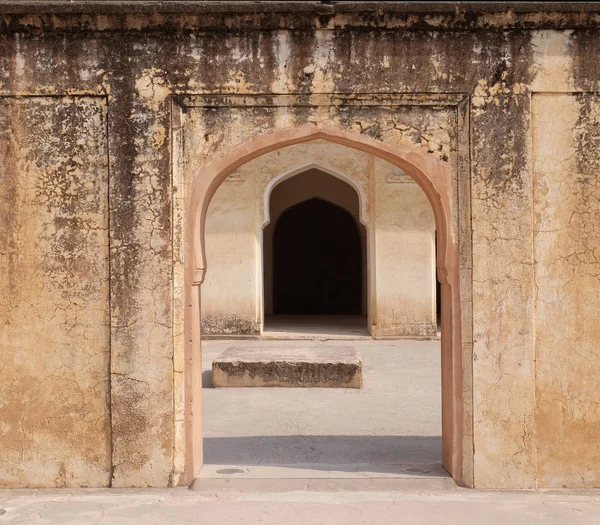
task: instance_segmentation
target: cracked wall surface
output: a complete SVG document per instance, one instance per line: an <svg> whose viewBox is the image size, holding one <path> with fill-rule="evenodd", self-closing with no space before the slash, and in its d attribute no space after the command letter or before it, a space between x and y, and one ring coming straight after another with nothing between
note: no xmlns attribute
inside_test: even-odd
<svg viewBox="0 0 600 525"><path fill-rule="evenodd" d="M595 445L600 435L600 402L598 344L600 329L597 318L600 307L600 184L597 177L600 172L600 97L595 94L548 94L534 94L532 110L534 165L534 228L536 399L536 422L538 485L550 487L584 487L600 485L600 449Z"/></svg>
<svg viewBox="0 0 600 525"><path fill-rule="evenodd" d="M3 451L0 466L0 486L48 487L108 486L111 472L111 448L109 370L110 345L108 239L106 104L102 97L46 97L14 98L0 97L0 273L0 342L3 379L0 383L0 447Z"/></svg>
<svg viewBox="0 0 600 525"><path fill-rule="evenodd" d="M0 226L2 364L5 376L0 436L8 459L2 466L3 485L164 486L182 484L185 455L183 377L183 291L185 214L191 194L185 175L269 130L309 124L324 125L384 144L400 144L448 163L453 174L452 227L460 254L464 398L464 468L479 487L599 486L600 459L588 442L598 435L598 399L593 386L594 369L595 251L596 164L597 92L600 87L600 38L593 15L526 14L417 16L387 13L306 14L8 15L0 16L0 166L3 222ZM457 130L448 143L425 132L421 125L445 111ZM56 182L50 201L33 189L39 181ZM407 106L421 114L419 127L403 121ZM181 139L182 126L197 116L194 134ZM72 280L84 267L97 278ZM72 423L67 433L53 413ZM110 380L110 424L108 416L108 376Z"/></svg>

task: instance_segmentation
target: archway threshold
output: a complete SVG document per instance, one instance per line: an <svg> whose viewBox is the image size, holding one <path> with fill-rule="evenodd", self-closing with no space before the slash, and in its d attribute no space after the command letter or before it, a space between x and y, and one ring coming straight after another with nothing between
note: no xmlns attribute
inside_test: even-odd
<svg viewBox="0 0 600 525"><path fill-rule="evenodd" d="M441 465L415 465L409 464L375 465L326 465L322 464L286 465L211 465L204 465L201 471L189 488L196 491L237 490L262 492L335 491L394 491L417 490L454 490L458 488L457 484Z"/></svg>
<svg viewBox="0 0 600 525"><path fill-rule="evenodd" d="M367 325L367 320L365 316L340 315L276 315L265 317L264 328L261 339L367 339L371 338Z"/></svg>

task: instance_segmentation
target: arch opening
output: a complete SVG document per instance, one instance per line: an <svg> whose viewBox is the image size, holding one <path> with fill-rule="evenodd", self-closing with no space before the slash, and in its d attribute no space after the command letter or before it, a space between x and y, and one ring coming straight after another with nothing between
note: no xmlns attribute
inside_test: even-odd
<svg viewBox="0 0 600 525"><path fill-rule="evenodd" d="M459 483L470 484L468 479L463 478L463 462L462 377L460 327L460 299L458 285L458 261L456 245L451 241L451 178L443 164L424 155L380 144L361 137L353 138L348 134L306 126L299 128L282 130L261 137L232 151L229 155L205 166L195 180L191 206L186 257L188 262L186 275L188 304L186 311L186 329L190 335L186 349L186 474L190 480L196 476L202 464L202 440L197 438L200 427L200 387L197 374L200 366L200 335L197 321L200 311L200 297L196 285L202 282L206 268L203 241L203 231L207 207L216 189L228 174L244 163L265 153L290 145L318 139L324 139L370 153L399 167L412 176L424 191L432 206L438 234L438 273L441 283L442 317L442 441L444 466Z"/></svg>
<svg viewBox="0 0 600 525"><path fill-rule="evenodd" d="M289 208L281 214L273 230L273 315L360 315L362 308L362 251L360 235L353 216L342 208L316 196Z"/></svg>
<svg viewBox="0 0 600 525"><path fill-rule="evenodd" d="M317 332L324 329L333 334L368 334L367 318L369 299L368 270L368 229L365 223L364 194L344 175L330 173L314 163L309 163L304 171L294 170L275 177L265 190L265 221L262 234L263 268L263 297L264 333L290 334L299 331L304 333Z"/></svg>

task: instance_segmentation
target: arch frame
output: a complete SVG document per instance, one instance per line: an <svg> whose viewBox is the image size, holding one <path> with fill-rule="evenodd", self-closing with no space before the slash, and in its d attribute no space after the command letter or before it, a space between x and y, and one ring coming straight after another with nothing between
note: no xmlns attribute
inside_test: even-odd
<svg viewBox="0 0 600 525"><path fill-rule="evenodd" d="M463 462L469 453L472 462L472 451L464 450L465 434L461 324L460 273L458 242L453 233L453 188L453 177L448 165L432 155L398 144L391 146L360 134L344 132L337 129L315 124L306 124L295 127L282 128L261 134L232 148L226 155L208 162L198 169L194 177L190 201L188 206L185 236L184 267L185 308L184 319L185 343L184 355L185 437L185 478L188 483L193 481L203 464L202 434L200 302L200 287L206 274L206 259L204 237L204 228L209 204L216 190L229 174L247 162L266 153L292 145L318 140L324 140L356 149L385 160L406 172L421 187L431 204L438 233L438 250L436 264L442 292L442 454L444 466L459 484L471 487L473 482Z"/></svg>
<svg viewBox="0 0 600 525"><path fill-rule="evenodd" d="M316 169L334 177L346 183L354 189L358 195L359 205L359 221L363 226L368 227L369 223L367 219L367 198L363 188L350 177L341 171L326 164L320 161L311 161L295 168L283 172L271 179L265 189L263 197L263 220L260 227L263 229L271 223L270 208L271 194L277 186L285 181L312 169Z"/></svg>

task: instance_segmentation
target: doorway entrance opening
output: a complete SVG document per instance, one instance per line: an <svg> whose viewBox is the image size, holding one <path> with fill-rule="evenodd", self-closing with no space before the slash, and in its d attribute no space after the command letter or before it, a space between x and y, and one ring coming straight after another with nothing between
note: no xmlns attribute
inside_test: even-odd
<svg viewBox="0 0 600 525"><path fill-rule="evenodd" d="M361 315L362 271L361 243L357 226L350 213L338 206L320 198L313 198L288 208L280 217L273 232L273 303L275 315Z"/></svg>
<svg viewBox="0 0 600 525"><path fill-rule="evenodd" d="M396 182L392 165L372 159L360 169L345 163L346 172L331 167L344 151L330 146L328 162L294 165L300 155L284 151L240 168L238 179L216 193L215 210L209 217L210 241L208 255L223 274L216 280L209 273L206 283L220 282L221 294L229 293L231 303L241 292L242 281L228 280L223 267L230 260L229 274L239 273L240 262L262 256L260 278L268 313L260 340L243 342L244 352L255 365L250 375L261 376L263 361L282 378L300 350L308 347L318 360L325 353L351 348L359 356L364 383L357 393L333 388L294 390L272 388L266 393L252 389L214 388L212 360L219 360L223 351L239 351L238 343L225 337L204 342L205 467L200 482L217 479L234 469L250 475L280 478L288 474L318 476L324 468L354 481L363 476L389 476L398 482L407 468L436 478L436 482L449 482L441 464L440 349L439 341L385 341L356 337L352 332L359 321L367 334L366 311L379 312L382 320L403 320L418 310L420 291L433 295L432 238L430 204L414 182ZM390 417L376 408L389 403L403 417ZM291 170L276 169L272 164L287 157ZM317 147L306 145L303 160L319 153ZM247 242L236 232L246 227ZM365 282L372 281L370 301ZM424 302L433 316L431 298ZM372 246L367 250L367 231ZM315 373L326 376L324 367ZM377 289L377 272L382 279Z"/></svg>
<svg viewBox="0 0 600 525"><path fill-rule="evenodd" d="M200 325L200 293L198 287L206 276L205 227L208 205L216 190L229 174L246 162L265 154L288 146L319 140L328 140L375 156L407 172L423 190L432 207L438 234L438 265L441 284L442 315L441 368L441 384L442 458L444 467L460 483L470 485L472 481L462 462L470 460L463 455L465 444L464 424L462 350L459 288L458 284L459 268L458 252L452 236L452 193L448 186L454 180L445 164L429 157L398 145L391 146L363 137L328 129L322 130L311 126L278 130L235 148L225 156L203 166L194 180L187 235L186 295L185 326L186 339L185 356L185 394L186 478L191 479L199 473L203 463L203 442L201 436L202 402ZM396 418L385 418L391 422ZM364 427L371 428L372 422ZM371 411L365 413L370 417Z"/></svg>
<svg viewBox="0 0 600 525"><path fill-rule="evenodd" d="M367 272L367 230L360 220L361 205L358 193L350 184L339 178L316 168L312 168L284 180L273 188L267 200L270 221L263 229L263 260L264 334L279 336L294 334L325 333L338 336L369 335L367 324L368 297Z"/></svg>

